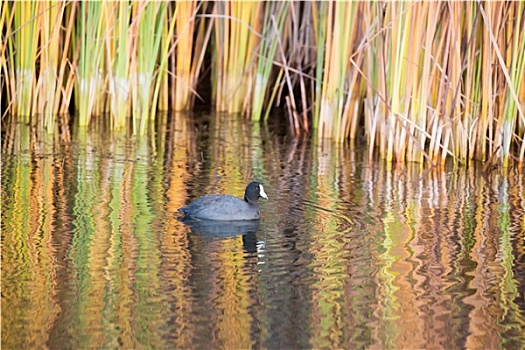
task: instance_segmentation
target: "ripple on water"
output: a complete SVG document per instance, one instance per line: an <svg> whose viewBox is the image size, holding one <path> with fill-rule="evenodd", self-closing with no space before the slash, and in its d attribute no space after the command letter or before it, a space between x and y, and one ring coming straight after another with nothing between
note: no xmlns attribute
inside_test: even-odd
<svg viewBox="0 0 525 350"><path fill-rule="evenodd" d="M83 139L58 157L32 151L2 157L2 346L13 348L56 347L191 348L523 348L525 319L524 226L525 207L523 175L511 170L504 176L495 172L482 174L471 167L422 171L421 166L391 167L362 161L363 154L326 142L322 147L263 134L265 129L244 127L219 120L205 124L181 118L185 124L175 127L176 140L136 138L131 143L109 139ZM256 228L242 235L242 228L184 224L177 219L177 209L203 194L218 192L241 196L247 183L253 179L263 182L269 201L261 200L262 219ZM216 134L214 130L221 125L230 126Z"/></svg>

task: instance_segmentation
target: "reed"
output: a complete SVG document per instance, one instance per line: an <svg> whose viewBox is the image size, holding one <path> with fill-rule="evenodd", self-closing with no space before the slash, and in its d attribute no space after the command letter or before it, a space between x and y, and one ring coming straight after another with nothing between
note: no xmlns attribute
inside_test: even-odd
<svg viewBox="0 0 525 350"><path fill-rule="evenodd" d="M289 6L289 2L270 2L265 4L262 31L263 36L259 43L257 59L257 66L251 104L251 120L258 121L262 118L267 117L262 115L264 105L271 106L275 94L270 92L276 91L282 77L282 68L280 68L276 81L271 82L273 68L279 41L284 42L284 35L283 30ZM269 111L269 106L265 111Z"/></svg>
<svg viewBox="0 0 525 350"><path fill-rule="evenodd" d="M525 116L523 108L524 100L520 101L517 93L523 83L525 64L525 34L523 34L525 27L523 12L524 10L523 2L518 2L499 10L504 12L505 16L494 16L498 25L499 29L503 32L498 43L495 35L490 35L490 41L493 46L505 83L501 88L503 95L501 98L500 113L497 123L497 127L499 131L495 136L495 147L502 150L497 152L500 156L502 165L506 168L509 164L511 141L514 137L523 144L525 135L520 137L515 131L516 130L517 120L525 121ZM485 14L484 10L480 8L481 13L485 22L489 27L492 23L491 18ZM512 19L505 24L498 21L507 17ZM518 162L523 163L523 151ZM503 49L507 46L507 50Z"/></svg>
<svg viewBox="0 0 525 350"><path fill-rule="evenodd" d="M476 129L478 122L477 118L480 114L481 89L478 82L481 78L480 76L482 68L482 58L478 53L478 43L480 36L480 31L477 22L479 18L475 2L464 8L462 18L464 18L462 29L462 36L464 39L462 43L465 47L462 64L463 70L463 78L462 87L464 92L460 96L461 100L462 120L466 140L462 147L469 151L467 156L469 160L474 158L473 151L476 147L477 138Z"/></svg>
<svg viewBox="0 0 525 350"><path fill-rule="evenodd" d="M452 83L447 74L455 68L450 68L449 59L454 59L454 54L449 53L457 48L452 47L450 29L455 27L450 22L449 16L443 16L444 13L451 14L446 7L439 8L440 16L437 21L436 26L435 37L431 46L426 48L433 57L437 57L437 59L432 58L430 73L431 78L429 91L425 101L427 105L423 112L427 121L428 143L425 145L428 151L424 154L428 157L433 164L438 164L449 154L453 156L447 149L450 138L450 114L453 109L454 94L449 91L453 88Z"/></svg>
<svg viewBox="0 0 525 350"><path fill-rule="evenodd" d="M516 64L509 71L521 72L520 60L523 56L518 49L506 64L500 58L499 69L493 70L500 52L506 41L501 30L503 18L515 18L517 24L524 21L511 11L518 3L507 6L501 2L484 4L490 15L484 25L481 14L484 10L481 5L451 2L436 4L421 3L390 3L378 4L366 13L367 22L377 35L372 38L365 68L365 74L368 86L365 101L365 122L370 148L377 147L381 156L390 161L423 161L423 157L435 164L444 163L448 156L456 161L464 163L471 159L487 160L487 153L493 156L501 150L502 154L508 154L509 147L498 146L499 138L520 140L514 124L507 122L519 119L509 103L511 118L506 121L494 122L503 110L503 105L511 100L513 91L519 91L520 74L513 77L505 73L512 64ZM518 48L520 40L519 24L512 31ZM512 100L519 107L517 92ZM501 164L507 166L502 155ZM408 41L409 32L411 45L407 45ZM505 89L510 92L504 97ZM378 18L383 22L374 22Z"/></svg>
<svg viewBox="0 0 525 350"><path fill-rule="evenodd" d="M525 4L521 2L336 2L245 2L229 1L213 2L192 0L169 3L149 1L93 2L68 2L64 0L51 0L42 2L0 2L2 107L26 122L33 118L51 132L57 115L67 114L73 105L76 109L75 123L88 126L92 117L111 118L113 128L129 128L140 135L159 110L192 110L196 98L210 98L198 90L208 85L198 83L202 72L211 72L211 104L217 112L241 113L256 122L267 117L273 105L287 110L291 130L295 135L316 131L317 137L343 141L365 135L371 157L376 154L388 161L428 162L438 166L450 158L457 164L478 160L507 167L513 164L523 165L525 154L524 77L525 63Z"/></svg>
<svg viewBox="0 0 525 350"><path fill-rule="evenodd" d="M119 129L125 126L130 109L130 92L132 84L130 71L131 69L131 59L132 55L131 51L134 38L130 29L129 24L131 16L131 3L127 1L122 1L114 3L105 3L108 23L108 34L105 38L105 55L108 68L107 76L110 111L115 128Z"/></svg>
<svg viewBox="0 0 525 350"><path fill-rule="evenodd" d="M64 12L64 4L56 1L41 2L39 12L43 13L42 22L42 30L40 30L40 40L48 45L42 45L40 52L41 57L40 78L37 84L39 86L38 91L42 91L41 98L38 99L37 108L38 112L44 114L44 125L49 126L48 130L52 130L51 126L57 113L58 109L59 96L56 95L57 87L56 89L60 59L59 43L60 25Z"/></svg>
<svg viewBox="0 0 525 350"><path fill-rule="evenodd" d="M168 110L167 90L168 76L168 72L167 68L169 59L168 58L169 52L171 47L171 43L170 39L173 35L175 27L175 21L170 22L167 12L162 13L160 20L163 22L162 28L160 28L158 33L160 41L160 47L158 55L158 59L156 69L156 73L153 88L152 99L150 105L150 115L149 120L152 121L156 120L157 110L164 111ZM144 128L141 128L141 134L144 134Z"/></svg>
<svg viewBox="0 0 525 350"><path fill-rule="evenodd" d="M199 75L203 63L206 50L211 34L212 26L212 22L207 23L203 18L199 21L198 13L201 9L205 12L209 3L204 3L193 0L191 1L181 1L176 3L177 8L175 18L176 26L176 30L174 38L176 42L175 67L174 87L173 110L178 111L191 110L194 105Z"/></svg>
<svg viewBox="0 0 525 350"><path fill-rule="evenodd" d="M284 43L279 45L279 54L282 68L279 73L284 76L279 92L278 98L282 99L282 93L289 93L284 98L288 112L288 118L294 135L298 136L300 132L310 132L310 127L309 115L312 109L311 101L314 101L312 94L316 67L317 45L316 41L319 25L318 26L317 5L313 2L293 2L288 15L289 19L285 22L284 31Z"/></svg>
<svg viewBox="0 0 525 350"><path fill-rule="evenodd" d="M134 43L134 51L136 56L133 61L132 74L133 80L136 88L132 91L132 99L134 123L133 122L134 132L143 134L147 123L151 116L151 101L154 97L153 94L155 74L155 68L161 47L162 29L165 22L167 3L147 2L135 2L133 5L133 16L136 20L135 27L135 33L136 39Z"/></svg>
<svg viewBox="0 0 525 350"><path fill-rule="evenodd" d="M197 1L186 1L178 3L175 18L176 24L176 35L179 39L177 45L177 55L175 75L175 94L174 109L178 111L185 109L189 101L190 89L194 89L194 85L191 83L192 79L190 78L191 72L191 61L193 46L193 35L195 24L197 5ZM190 20L184 23L185 18Z"/></svg>
<svg viewBox="0 0 525 350"><path fill-rule="evenodd" d="M37 40L32 40L39 36L38 30L40 19L38 15L40 4L33 2L15 2L9 12L9 5L5 5L5 10L7 16L13 16L14 20L13 24L14 30L8 32L8 36L14 36L14 40L10 42L11 46L8 57L9 64L14 71L11 71L11 81L14 85L12 92L13 103L12 110L19 116L21 121L27 122L34 111L34 100L36 81L35 62L35 58L37 54Z"/></svg>
<svg viewBox="0 0 525 350"><path fill-rule="evenodd" d="M68 114L68 108L73 93L74 75L70 74L70 70L71 38L76 8L72 7L67 8L67 3L63 0L57 1L43 1L39 3L38 15L40 19L38 26L40 44L36 54L39 59L39 68L36 79L36 86L34 92L33 113L41 116L44 128L49 133L54 133L55 116L63 116Z"/></svg>
<svg viewBox="0 0 525 350"><path fill-rule="evenodd" d="M215 40L213 44L212 74L212 94L215 101L215 109L220 112L239 113L249 109L250 100L246 97L252 95L255 67L255 49L259 40L260 22L262 2L247 2L225 1L216 3L213 11L215 27Z"/></svg>
<svg viewBox="0 0 525 350"><path fill-rule="evenodd" d="M12 106L13 96L15 95L14 86L15 88L13 70L11 69L12 65L8 65L8 59L12 60L8 52L8 45L12 41L6 39L11 36L11 30L12 26L11 22L13 17L6 1L0 0L0 28L6 28L5 32L0 30L0 98L0 107L4 108L4 90L5 88L7 100L12 105L8 105L6 109L6 113L12 110ZM2 113L1 118L4 119L4 113ZM5 82L9 80L9 84Z"/></svg>
<svg viewBox="0 0 525 350"><path fill-rule="evenodd" d="M88 125L93 115L98 115L101 110L100 106L104 89L104 67L103 54L104 42L103 38L105 22L102 11L104 4L100 2L80 2L80 17L78 17L77 31L74 42L75 49L79 52L76 74L75 102L78 107L78 121L79 125L84 126Z"/></svg>
<svg viewBox="0 0 525 350"><path fill-rule="evenodd" d="M318 45L324 47L318 49L317 63L318 65L317 78L319 82L322 76L322 83L318 86L315 103L316 107L313 117L315 126L319 129L318 136L322 138L333 138L342 140L348 137L350 130L348 121L355 117L352 106L356 100L354 94L359 93L359 74L350 61L354 50L358 45L360 24L358 12L363 4L356 2L322 2L320 16L320 27ZM361 52L357 54L358 67L363 56Z"/></svg>
<svg viewBox="0 0 525 350"><path fill-rule="evenodd" d="M427 103L431 98L431 84L430 75L433 57L432 52L433 40L435 35L438 18L438 11L434 9L430 3L425 2L417 9L415 9L416 15L413 17L415 22L413 25L415 32L412 38L421 38L420 45L411 45L409 49L411 53L412 60L410 66L412 85L415 91L414 97L411 102L412 105L410 119L412 123L409 127L409 133L414 135L414 138L408 138L407 151L406 157L408 161L422 162L425 154L424 149L427 138L426 128L427 126L427 120L426 115ZM421 76L414 71L417 67L421 67ZM422 24L429 23L426 27Z"/></svg>

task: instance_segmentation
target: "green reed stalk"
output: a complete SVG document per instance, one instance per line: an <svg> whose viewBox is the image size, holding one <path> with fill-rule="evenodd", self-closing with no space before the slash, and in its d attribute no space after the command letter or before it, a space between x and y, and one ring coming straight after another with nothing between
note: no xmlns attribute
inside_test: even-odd
<svg viewBox="0 0 525 350"><path fill-rule="evenodd" d="M69 111L70 102L73 95L73 89L75 82L75 76L72 72L72 61L76 61L76 55L73 59L71 49L73 38L75 21L75 17L77 13L77 5L64 3L64 13L63 15L65 19L64 27L64 31L61 31L57 40L60 40L60 54L58 75L54 101L60 101L60 103L55 103L53 112L53 115L67 115Z"/></svg>
<svg viewBox="0 0 525 350"><path fill-rule="evenodd" d="M365 97L363 102L364 106L363 112L364 116L364 128L368 146L369 161L371 161L374 153L373 149L380 145L378 136L379 132L379 108L385 105L378 103L379 98L376 96L384 90L385 84L381 84L381 78L384 77L383 70L383 65L379 63L380 51L378 48L382 42L381 32L379 29L380 24L379 17L377 16L379 5L380 4L376 3L371 6L364 6L363 12L364 28L365 32L370 33L376 32L380 33L374 37L370 35L367 39L367 49L364 61L364 71L363 75L366 82L365 87Z"/></svg>
<svg viewBox="0 0 525 350"><path fill-rule="evenodd" d="M251 100L250 97L252 93L255 67L255 49L259 43L260 21L260 11L262 6L262 2L249 3L250 7L246 3L240 4L233 1L232 6L234 16L241 20L231 22L232 26L232 34L233 44L230 48L230 63L229 72L233 72L233 79L230 80L229 88L233 97L230 101L228 111L231 113L239 113L250 109Z"/></svg>
<svg viewBox="0 0 525 350"><path fill-rule="evenodd" d="M168 108L161 108L167 106L167 100L165 106L161 106L159 101L162 97L160 94L162 89L167 89L168 75L168 70L167 70L169 59L169 53L171 51L172 44L170 38L174 35L176 21L172 21L170 22L166 12L159 18L163 23L161 30L162 34L160 37L159 62L157 70L156 78L153 85L152 101L150 105L150 119L155 121L157 109L165 110ZM174 12L178 12L176 8ZM163 97L167 97L166 93Z"/></svg>
<svg viewBox="0 0 525 350"><path fill-rule="evenodd" d="M401 105L399 114L396 118L397 127L394 144L396 161L405 162L408 150L408 145L412 144L415 139L414 133L418 128L417 114L413 112L417 110L417 100L411 96L418 96L418 84L421 77L419 64L421 55L422 42L425 18L421 3L415 3L408 6L404 13L403 44L404 46L401 60L403 64L404 83L403 90L399 91L401 95Z"/></svg>
<svg viewBox="0 0 525 350"><path fill-rule="evenodd" d="M394 2L386 4L385 27L391 27L389 39L385 44L386 57L382 58L383 61L388 62L388 70L385 71L386 77L387 90L391 94L385 98L389 105L388 111L381 123L385 131L382 137L386 138L385 140L386 148L381 156L390 162L395 158L402 158L398 149L400 134L402 130L404 121L398 119L398 115L405 115L408 96L405 96L407 63L405 58L408 54L408 47L410 30L411 12L406 10L405 3L402 2L398 3Z"/></svg>
<svg viewBox="0 0 525 350"><path fill-rule="evenodd" d="M314 5L313 9L313 14L315 33L317 52L316 63L317 61L316 70L315 83L314 92L312 126L314 130L319 130L319 118L321 106L321 99L323 75L323 70L324 66L319 62L325 62L325 44L327 35L326 32L326 20L328 8L327 2L321 2L319 12Z"/></svg>
<svg viewBox="0 0 525 350"><path fill-rule="evenodd" d="M133 69L135 84L135 88L132 93L133 101L133 111L134 119L140 124L137 130L135 121L133 124L135 133L144 134L146 125L148 120L153 117L151 101L157 97L153 95L155 89L156 79L160 79L155 69L162 45L161 44L163 37L163 27L166 23L167 3L146 2L144 3L133 3L134 8L133 15L138 24L136 44L136 60Z"/></svg>
<svg viewBox="0 0 525 350"><path fill-rule="evenodd" d="M350 82L356 83L356 79L351 79L350 65L351 51L352 47L356 46L358 23L356 19L359 3L353 2L328 2L325 6L322 2L320 13L321 17L319 22L320 28L318 41L318 62L317 79L322 74L322 84L320 88L320 97L316 87L316 94L319 98L318 102L319 108L315 111L319 113L313 116L314 122L319 131L318 137L325 138L333 138L341 142L347 136L349 128L344 126L349 124L346 118L354 116L348 113L349 107L345 108L345 99L349 101L353 98L352 94L359 89L355 86L348 86ZM318 66L323 66L322 72Z"/></svg>
<svg viewBox="0 0 525 350"><path fill-rule="evenodd" d="M278 36L282 36L283 29L287 12L288 12L289 2L269 2L264 9L264 18L262 26L262 31L263 37L259 44L259 48L257 70L252 98L251 119L258 122L261 118L264 104L270 109L268 92L269 92L271 74L278 44ZM274 87L279 84L279 80L275 80Z"/></svg>
<svg viewBox="0 0 525 350"><path fill-rule="evenodd" d="M169 70L169 57L166 57L166 62L161 61L158 68L159 78L159 90L157 100L157 104L156 111L161 111L165 112L170 110L169 91L169 80L173 74ZM170 3L168 5L167 12L165 18L165 22L162 29L163 32L162 37L162 47L161 51L164 52L164 48L174 50L170 36L168 35L169 29L169 24L176 21L171 21L171 16L176 10L174 5ZM156 118L156 114L152 118L154 121ZM175 28L175 23L173 23L173 28Z"/></svg>
<svg viewBox="0 0 525 350"><path fill-rule="evenodd" d="M388 135L386 135L393 126L389 126L385 123L389 120L385 116L389 113L389 106L388 102L390 93L388 81L388 67L391 63L388 63L388 36L389 24L385 25L383 17L383 13L387 13L386 4L384 11L382 4L378 3L373 12L374 23L377 27L378 36L374 38L375 48L374 52L376 56L375 59L370 62L368 75L375 77L373 86L367 92L369 96L373 97L370 103L374 108L370 113L373 119L374 127L376 133L375 137L380 157L384 158L387 151L387 147Z"/></svg>
<svg viewBox="0 0 525 350"><path fill-rule="evenodd" d="M510 69L513 86L510 86L508 93L511 93L510 89L514 87L517 95L517 102L514 95L511 103L515 105L510 107L515 107L514 115L517 120L514 139L517 140L516 146L521 147L518 157L518 165L523 166L525 162L525 119L524 114L525 102L525 19L524 10L525 4L522 2L518 3L513 3L514 11L512 18L514 18L514 28L509 28L513 42L512 49L509 45L509 54L512 58L512 64ZM521 146L518 144L521 137ZM511 113L509 110L509 118Z"/></svg>
<svg viewBox="0 0 525 350"><path fill-rule="evenodd" d="M448 43L447 51L448 55L445 59L447 72L445 80L441 81L447 86L443 112L441 114L444 120L444 130L443 149L452 151L454 160L466 160L468 152L467 145L468 137L467 128L463 127L461 115L462 109L460 105L462 70L461 58L460 56L462 43L461 22L461 10L464 6L458 2L452 3L449 2L447 8L449 20L447 29ZM447 152L442 151L440 162L444 163L447 156Z"/></svg>
<svg viewBox="0 0 525 350"><path fill-rule="evenodd" d="M7 1L0 0L0 28L6 28L0 32L0 91L4 91L4 86L6 87L7 101L9 103L14 100L15 93L15 83L13 65L14 60L12 47L13 47L11 38L12 34L13 13L10 11ZM0 106L2 106L4 96L0 93ZM8 106L7 111L11 110L11 106ZM7 50L9 46L12 50ZM3 119L3 113L0 117Z"/></svg>
<svg viewBox="0 0 525 350"><path fill-rule="evenodd" d="M105 36L106 46L105 52L108 69L107 73L110 110L112 117L114 128L119 129L126 126L127 117L130 110L130 92L132 84L130 74L132 37L129 28L131 13L131 2L127 1L120 1L115 3L104 3L106 13L108 22L108 35Z"/></svg>
<svg viewBox="0 0 525 350"><path fill-rule="evenodd" d="M353 29L352 29L354 37L351 41L353 44L351 55L348 60L348 77L345 86L348 86L348 94L344 103L343 116L343 126L337 140L343 140L348 138L355 139L357 136L357 130L360 119L360 111L362 102L364 97L365 87L365 80L362 74L362 69L364 65L366 44L368 38L368 34L364 32L365 24L363 17L364 11L365 13L363 4L359 4Z"/></svg>
<svg viewBox="0 0 525 350"><path fill-rule="evenodd" d="M63 85L64 71L67 61L64 56L68 53L69 40L63 45L61 34L61 27L65 12L66 1L61 0L59 1L53 1L41 2L40 12L42 15L42 27L40 31L40 38L41 42L40 51L40 71L38 83L38 97L37 111L43 115L45 129L51 134L54 130L55 117L60 109L61 100L61 95L56 93Z"/></svg>
<svg viewBox="0 0 525 350"><path fill-rule="evenodd" d="M407 140L406 129L410 123L407 118L410 105L410 97L411 91L408 78L409 74L409 67L413 64L407 59L410 55L409 52L412 36L412 29L413 6L409 5L405 8L404 3L400 3L396 4L392 3L392 11L393 19L392 28L391 57L390 76L388 81L391 83L390 88L392 94L390 106L389 124L395 127L395 133L389 133L387 159L392 160L392 155L403 163L405 159L405 147Z"/></svg>
<svg viewBox="0 0 525 350"><path fill-rule="evenodd" d="M481 112L481 86L482 56L478 54L479 41L482 35L481 27L478 25L479 21L477 6L475 3L470 3L466 8L465 22L463 30L464 36L467 40L466 44L466 51L464 54L464 82L463 84L464 88L463 99L464 107L462 107L464 115L463 118L465 127L468 134L468 159L471 160L476 156L474 152L478 144L477 129L479 125L478 118Z"/></svg>
<svg viewBox="0 0 525 350"><path fill-rule="evenodd" d="M491 162L493 157L497 154L501 154L501 139L498 132L500 130L499 123L502 119L499 108L501 99L496 97L500 95L501 70L493 68L498 66L498 61L496 52L498 45L495 38L500 36L501 24L501 20L497 14L501 14L504 9L501 3L497 3L487 2L483 7L478 5L478 9L480 13L480 22L484 25L483 42L484 54L483 77L482 123L482 128L479 133L480 142L482 142L483 147L488 146L488 151L484 154L482 159ZM488 115L483 115L485 110ZM489 67L484 65L489 63Z"/></svg>
<svg viewBox="0 0 525 350"><path fill-rule="evenodd" d="M261 2L239 3L235 1L216 2L213 12L215 19L215 39L212 63L213 68L212 83L212 93L214 97L216 110L232 113L239 113L249 108L253 84L255 65L255 48L259 39Z"/></svg>
<svg viewBox="0 0 525 350"><path fill-rule="evenodd" d="M490 38L489 33L491 29L487 26L483 26L483 30L481 42L481 52L482 62L480 66L481 74L481 109L477 124L476 133L476 146L475 159L487 160L489 154L493 153L493 135L494 105L494 82L494 76L492 73L495 62L495 58L491 51ZM487 12L492 12L492 7L494 5L490 2L485 3Z"/></svg>
<svg viewBox="0 0 525 350"><path fill-rule="evenodd" d="M501 133L503 136L503 158L502 162L504 167L508 167L509 163L511 142L514 137L520 137L515 133L517 121L520 120L525 124L525 115L523 109L523 100L519 100L518 93L524 83L525 73L525 39L524 2L517 2L509 6L509 18L512 20L508 22L507 33L504 44L511 43L507 48L505 65L502 67L504 71L507 82L505 105L503 111L503 130ZM523 163L523 153L517 162ZM525 134L521 136L523 144L525 141ZM505 72L508 65L508 72Z"/></svg>
<svg viewBox="0 0 525 350"><path fill-rule="evenodd" d="M104 43L103 36L104 20L102 9L103 4L98 2L79 2L80 9L77 20L78 22L78 29L75 44L75 48L79 53L77 71L77 76L75 90L75 98L78 111L79 125L84 126L88 125L92 116L98 112L96 105L101 99L104 83L103 55Z"/></svg>
<svg viewBox="0 0 525 350"><path fill-rule="evenodd" d="M433 58L432 51L432 47L435 34L438 17L438 11L433 10L433 5L427 2L420 3L420 5L415 16L413 17L415 22L413 26L418 33L412 37L418 41L420 33L422 37L421 45L417 45L421 42L416 41L410 47L411 52L415 53L412 57L410 64L410 68L421 68L420 75L416 72L412 72L412 75L415 80L414 85L415 97L412 102L410 119L413 121L414 125L410 127L410 133L414 135L414 140L409 139L407 147L407 161L422 162L426 139L427 111L427 104L431 97L430 70Z"/></svg>
<svg viewBox="0 0 525 350"><path fill-rule="evenodd" d="M522 136L521 137L521 146L518 158L518 166L523 167L525 164L525 121L520 118L518 121L517 134ZM525 83L524 85L522 82L519 96L521 101L525 101ZM525 79L525 72L522 72L522 81L524 81Z"/></svg>
<svg viewBox="0 0 525 350"><path fill-rule="evenodd" d="M58 79L59 81L57 90L55 94L60 96L62 103L58 106L59 108L55 113L58 115L69 115L69 106L70 108L72 98L74 98L74 89L76 81L76 77L73 73L76 69L78 61L79 52L72 49L74 47L75 37L75 30L76 18L78 11L78 6L70 3L66 5L65 11L66 25L64 26L65 32L64 31L65 37L61 36L62 43L61 56L62 54Z"/></svg>
<svg viewBox="0 0 525 350"><path fill-rule="evenodd" d="M34 111L34 93L36 82L35 69L35 65L37 54L37 46L39 31L39 12L40 4L36 2L27 2L15 2L12 6L12 10L14 14L14 46L11 51L14 59L12 63L15 70L15 78L16 80L14 112L25 122L29 121L29 117Z"/></svg>

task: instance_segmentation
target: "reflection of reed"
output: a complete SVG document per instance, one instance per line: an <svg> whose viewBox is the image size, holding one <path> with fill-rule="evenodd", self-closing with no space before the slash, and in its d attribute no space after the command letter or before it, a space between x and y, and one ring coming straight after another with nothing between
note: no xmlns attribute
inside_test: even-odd
<svg viewBox="0 0 525 350"><path fill-rule="evenodd" d="M156 137L131 139L112 133L77 133L74 144L60 145L32 134L29 128L17 127L6 133L20 144L3 140L2 181L2 342L5 347L118 347L189 348L204 344L214 348L286 347L315 348L499 347L520 348L524 341L519 331L525 326L523 293L525 222L524 175L511 169L506 176L496 173L482 174L473 167L452 171L406 165L402 168L366 163L367 155L343 145L304 140L284 141L264 127L217 115L208 119L176 114L155 125ZM220 238L194 233L177 220L177 209L196 197L209 192L227 192L241 196L247 181L255 178L263 182L271 200L261 203L263 217L257 235Z"/></svg>
<svg viewBox="0 0 525 350"><path fill-rule="evenodd" d="M259 258L262 276L274 276L260 288L265 296L264 302L270 305L275 301L278 305L264 311L261 317L265 323L261 331L264 335L273 333L275 340L269 335L265 346L271 348L310 348L309 343L304 341L302 335L304 328L303 321L309 318L310 311L308 307L311 291L308 261L308 243L303 238L306 233L300 225L307 215L303 206L305 194L307 190L311 164L311 159L306 139L294 139L287 143L282 143L277 137L268 137L264 147L265 168L268 175L268 205L262 206L263 214L261 234L266 242Z"/></svg>
<svg viewBox="0 0 525 350"><path fill-rule="evenodd" d="M47 341L50 329L55 320L59 310L55 299L57 282L57 264L53 239L53 233L57 224L55 220L57 208L55 206L54 194L56 184L54 172L55 165L52 158L46 155L52 153L52 142L45 138L40 145L43 156L34 156L26 153L30 145L31 135L29 126L18 124L14 134L6 136L15 140L5 152L22 153L20 157L10 157L2 160L2 346L6 348L32 348ZM9 168L9 173L4 173L4 167Z"/></svg>
<svg viewBox="0 0 525 350"><path fill-rule="evenodd" d="M345 281L348 277L344 270L347 251L343 248L349 243L348 234L351 228L346 228L342 231L338 230L340 224L336 215L338 202L338 168L330 165L339 163L341 148L337 145L326 144L322 145L313 145L312 168L313 178L315 185L308 188L306 192L306 197L317 206L327 211L329 215L322 215L322 211L312 208L306 212L312 223L312 244L309 250L313 255L310 267L316 275L329 277L316 279L312 287L312 296L313 308L311 316L313 325L312 334L312 346L316 348L333 347L337 348L346 347L342 341L347 338L346 328L341 326L341 321L345 318L346 308L338 301L344 299L344 289Z"/></svg>
<svg viewBox="0 0 525 350"><path fill-rule="evenodd" d="M510 234L509 227L503 228L494 221L508 216L502 208L506 204L493 202L494 194L486 193L488 187L485 178L472 170L451 173L441 172L430 172L422 176L419 171L406 170L402 174L393 172L393 178L406 177L387 192L381 205L386 217L394 218L389 225L400 225L396 230L385 230L385 249L391 263L381 262L382 269L389 277L378 285L389 286L385 282L389 280L393 288L385 288L381 295L391 301L381 313L390 315L395 330L384 328L381 343L393 347L423 346L428 343L443 347L456 347L461 344L468 344L472 347L497 347L499 340L493 333L498 327L498 321L505 313L504 301L495 310L494 303L485 297L486 292L496 287L506 280L505 285L512 284L498 256L506 251L501 249L501 239ZM470 327L472 334L468 337L461 330ZM388 205L386 199L391 196L396 205ZM512 321L524 325L523 320L520 316ZM409 229L405 239L398 235ZM502 231L496 234L493 229L499 226ZM495 184L499 182L497 177L490 181ZM384 189L384 185L378 182L378 187ZM386 317L384 327L390 323Z"/></svg>
<svg viewBox="0 0 525 350"><path fill-rule="evenodd" d="M203 277L209 291L204 301L198 298L190 308L198 310L204 305L208 304L209 319L213 327L211 331L215 336L207 341L210 347L239 348L252 348L251 329L257 316L251 308L256 301L245 291L255 289L253 275L256 271L253 264L246 260L240 252L243 243L241 235L233 238L208 244L207 241L202 241L199 252L191 252L201 257L195 263L197 268L191 275ZM222 113L211 116L209 129L201 131L201 153L187 161L195 167L195 171L190 171L194 179L186 179L186 183L191 181L206 186L196 188L193 197L199 196L205 193L227 193L242 196L247 182L252 173L252 158L247 156L252 150L252 143L258 136L252 137L251 130L241 118L227 118ZM198 280L190 280L190 283L203 283ZM184 230L180 233L185 235L188 231ZM199 243L195 236L194 244Z"/></svg>
<svg viewBox="0 0 525 350"><path fill-rule="evenodd" d="M190 348L195 335L195 329L191 327L191 316L194 312L188 279L191 274L192 258L189 246L190 242L184 229L176 219L179 208L185 205L185 201L188 195L187 183L192 173L188 171L194 163L197 156L193 118L187 118L185 114L173 114L169 125L167 125L166 138L160 138L162 142L158 149L165 149L165 173L160 177L159 182L164 178L167 183L163 186L167 200L166 205L166 214L164 218L166 227L165 233L161 238L159 243L163 258L160 274L163 280L170 281L170 291L166 296L171 313L172 327L170 337L172 341L172 346L176 348Z"/></svg>

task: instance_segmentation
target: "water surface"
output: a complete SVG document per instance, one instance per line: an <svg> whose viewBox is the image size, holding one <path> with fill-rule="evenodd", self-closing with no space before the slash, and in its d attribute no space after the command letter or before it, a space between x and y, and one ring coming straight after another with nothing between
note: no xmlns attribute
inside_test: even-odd
<svg viewBox="0 0 525 350"><path fill-rule="evenodd" d="M2 348L412 348L525 348L525 178L518 170L482 172L478 166L436 169L410 164L402 167L367 161L366 151L360 147L291 139L272 127L251 125L219 114L198 119L177 115L162 123L148 137L130 138L100 130L75 130L71 135L37 136L26 125L16 125L2 134ZM206 193L226 193L241 196L247 183L253 180L263 183L270 200L261 200L262 219L254 224L232 227L189 226L179 221L177 209Z"/></svg>

